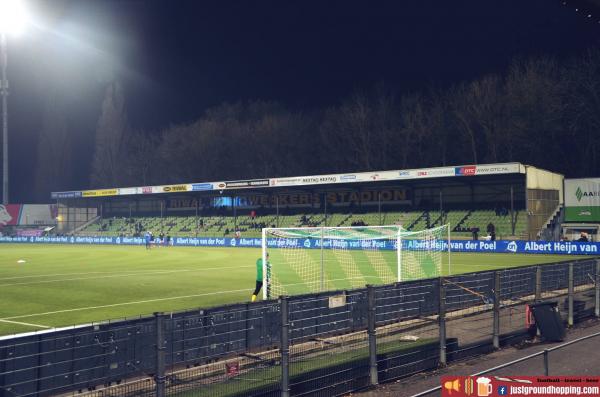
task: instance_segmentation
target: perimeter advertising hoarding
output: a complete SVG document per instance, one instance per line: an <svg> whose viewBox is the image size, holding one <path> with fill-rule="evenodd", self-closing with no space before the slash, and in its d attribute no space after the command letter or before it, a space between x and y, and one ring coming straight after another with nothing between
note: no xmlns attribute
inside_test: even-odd
<svg viewBox="0 0 600 397"><path fill-rule="evenodd" d="M191 190L188 186L189 185L182 184L178 185L169 185L161 186L160 192L165 193L181 192L185 192Z"/></svg>
<svg viewBox="0 0 600 397"><path fill-rule="evenodd" d="M0 204L0 227L5 226L12 226L18 224L21 213L22 206L19 204L10 204L4 205Z"/></svg>
<svg viewBox="0 0 600 397"><path fill-rule="evenodd" d="M137 194L158 194L165 193L182 192L191 191L192 189L191 185L185 184L180 184L178 185L171 185L149 186L139 187L135 188Z"/></svg>
<svg viewBox="0 0 600 397"><path fill-rule="evenodd" d="M476 165L468 165L456 167L443 167L405 170L373 172L368 172L349 174L337 174L282 178L276 178L270 179L270 186L295 186L327 184L349 183L414 179L421 179L445 177L464 176L487 175L514 173L523 173L524 171L520 163L506 163L504 164Z"/></svg>
<svg viewBox="0 0 600 397"><path fill-rule="evenodd" d="M119 191L118 194L121 195L134 195L138 193L138 188L119 188L118 191Z"/></svg>
<svg viewBox="0 0 600 397"><path fill-rule="evenodd" d="M289 187L298 186L387 181L398 181L402 180L465 176L486 175L514 173L524 173L524 167L519 163L503 163L501 164L475 165L466 165L454 167L443 167L403 170L352 173L288 177L280 178L243 180L216 182L205 182L176 185L151 186L132 188L94 190L81 192L52 192L52 198L62 198L87 197L138 194L152 194L191 191L237 189L270 187ZM134 189L136 193L132 193Z"/></svg>
<svg viewBox="0 0 600 397"><path fill-rule="evenodd" d="M600 178L588 178L584 179L565 179L565 221L572 222L600 222Z"/></svg>
<svg viewBox="0 0 600 397"><path fill-rule="evenodd" d="M452 252L460 252L534 254L597 255L600 251L600 243L525 241L505 240L489 241L452 240L450 244ZM117 245L141 245L145 243L143 237L109 237L87 236L73 236L69 237L0 237L0 243L27 243ZM261 238L199 237L174 237L172 244L177 246L226 247L261 247L262 242ZM342 242L325 239L323 243L323 248L333 247L351 249L368 249L395 250L395 241L381 240L347 240ZM291 247L311 249L321 249L320 239L306 239L290 238L288 239L268 239L268 247ZM430 242L411 240L402 240L404 250L423 250L425 244L433 244ZM438 240L433 243L438 250L447 251L447 241Z"/></svg>
<svg viewBox="0 0 600 397"><path fill-rule="evenodd" d="M218 184L221 186L224 184L223 188L228 189L250 188L261 187L268 187L271 182L267 179L257 179L253 180L249 180L229 181Z"/></svg>
<svg viewBox="0 0 600 397"><path fill-rule="evenodd" d="M87 190L82 192L82 197L98 197L111 196L115 196L119 194L118 189L114 188L116 189L109 189L91 190Z"/></svg>
<svg viewBox="0 0 600 397"><path fill-rule="evenodd" d="M52 225L56 224L57 210L57 205L49 204L9 204L7 205L0 205L0 228L3 226L13 226L20 225L24 226L41 225Z"/></svg>
<svg viewBox="0 0 600 397"><path fill-rule="evenodd" d="M82 197L82 192L80 191L70 191L66 192L52 192L51 194L51 198L54 199L76 198L78 198Z"/></svg>

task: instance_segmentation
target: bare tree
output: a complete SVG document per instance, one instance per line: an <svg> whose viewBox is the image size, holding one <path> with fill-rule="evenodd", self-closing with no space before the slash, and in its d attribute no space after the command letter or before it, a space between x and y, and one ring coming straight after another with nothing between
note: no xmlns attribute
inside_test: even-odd
<svg viewBox="0 0 600 397"><path fill-rule="evenodd" d="M69 134L67 115L67 110L64 102L64 98L60 97L57 90L52 90L45 103L41 130L37 150L37 166L35 170L35 185L40 200L47 200L51 191L61 189L67 187L66 184L72 174L72 140Z"/></svg>
<svg viewBox="0 0 600 397"><path fill-rule="evenodd" d="M576 150L579 155L569 156L567 165L572 175L579 176L590 175L590 170L598 170L600 166L600 156L597 151L600 146L600 50L594 49L588 51L584 56L573 61L568 64L563 75L565 80L566 111L564 113L567 127L564 134L568 141L564 145L571 150Z"/></svg>
<svg viewBox="0 0 600 397"><path fill-rule="evenodd" d="M503 136L507 152L506 159L520 161L551 169L557 169L556 165L557 161L566 160L564 148L561 143L565 127L564 122L565 108L564 93L565 85L559 67L553 59L544 58L524 61L515 61L511 66L505 84L507 116Z"/></svg>
<svg viewBox="0 0 600 397"><path fill-rule="evenodd" d="M128 124L125 106L125 100L122 85L118 82L112 82L107 86L105 97L102 104L102 111L97 125L95 151L92 165L91 184L94 187L110 187L117 186L121 181L123 173L122 169L124 157L123 142L128 130Z"/></svg>

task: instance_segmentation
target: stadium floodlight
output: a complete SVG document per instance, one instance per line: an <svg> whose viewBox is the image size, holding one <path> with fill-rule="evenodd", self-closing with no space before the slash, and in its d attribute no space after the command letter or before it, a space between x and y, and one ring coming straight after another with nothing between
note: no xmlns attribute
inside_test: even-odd
<svg viewBox="0 0 600 397"><path fill-rule="evenodd" d="M3 35L8 35L15 36L23 33L28 23L28 15L22 0L0 0L0 33Z"/></svg>
<svg viewBox="0 0 600 397"><path fill-rule="evenodd" d="M0 66L1 70L0 89L0 94L2 97L2 118L3 140L3 198L2 200L5 205L9 203L9 185L8 162L8 118L7 106L8 90L7 67L7 35L15 36L21 34L24 30L28 22L27 13L22 0L0 0Z"/></svg>
<svg viewBox="0 0 600 397"><path fill-rule="evenodd" d="M377 285L442 276L442 266L447 263L447 270L450 274L449 241L449 226L445 225L420 231L408 231L397 225L389 226L333 227L263 228L262 246L263 266L263 299L275 298L281 295L293 295L319 292L330 290L344 290L363 287L368 284ZM266 256L269 252L269 260L267 265Z"/></svg>

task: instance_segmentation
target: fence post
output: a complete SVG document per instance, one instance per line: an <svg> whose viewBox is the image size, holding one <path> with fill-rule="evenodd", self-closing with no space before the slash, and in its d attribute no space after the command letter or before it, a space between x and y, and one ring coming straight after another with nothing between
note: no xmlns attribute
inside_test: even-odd
<svg viewBox="0 0 600 397"><path fill-rule="evenodd" d="M446 293L444 283L444 279L440 277L439 294L439 301L438 320L439 324L440 354L440 366L444 366L447 364L446 349L446 323L445 319L446 305Z"/></svg>
<svg viewBox="0 0 600 397"><path fill-rule="evenodd" d="M284 296L280 296L281 312L281 339L280 337L281 344L280 348L281 360L281 390L282 388L281 397L290 397L289 380L289 304L288 297Z"/></svg>
<svg viewBox="0 0 600 397"><path fill-rule="evenodd" d="M495 350L500 348L499 334L500 336L500 294L501 282L500 271L494 271L494 291L493 296L494 300L493 305L493 346Z"/></svg>
<svg viewBox="0 0 600 397"><path fill-rule="evenodd" d="M542 270L541 266L537 266L536 268L535 297L535 301L537 301L541 300L542 286Z"/></svg>
<svg viewBox="0 0 600 397"><path fill-rule="evenodd" d="M369 360L370 382L372 386L378 385L377 357L376 334L376 307L375 290L372 285L367 285L368 311L368 329L367 329L369 349Z"/></svg>
<svg viewBox="0 0 600 397"><path fill-rule="evenodd" d="M574 323L573 307L574 291L574 264L569 262L568 285L568 327L572 327Z"/></svg>
<svg viewBox="0 0 600 397"><path fill-rule="evenodd" d="M597 318L600 317L600 259L597 259L596 262L595 288L595 315Z"/></svg>
<svg viewBox="0 0 600 397"><path fill-rule="evenodd" d="M157 397L164 397L166 393L165 374L165 355L166 351L164 331L164 314L156 311L154 314L155 318L156 334L156 372L155 379L156 389L155 389Z"/></svg>

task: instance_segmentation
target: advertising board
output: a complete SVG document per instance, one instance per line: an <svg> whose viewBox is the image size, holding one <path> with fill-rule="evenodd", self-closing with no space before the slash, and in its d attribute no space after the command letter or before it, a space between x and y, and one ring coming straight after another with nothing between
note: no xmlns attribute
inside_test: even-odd
<svg viewBox="0 0 600 397"><path fill-rule="evenodd" d="M452 167L441 167L401 170L376 171L368 172L300 176L264 179L257 179L211 182L203 182L174 185L150 186L131 188L93 190L79 192L53 192L51 197L55 199L64 198L108 196L118 195L171 193L176 192L237 189L275 187L285 187L355 183L420 179L500 174L515 173L524 173L524 167L519 163L501 163L503 164L467 165Z"/></svg>
<svg viewBox="0 0 600 397"><path fill-rule="evenodd" d="M118 189L114 188L116 189L107 189L91 190L87 190L82 192L82 197L98 197L111 196L115 196L119 194Z"/></svg>
<svg viewBox="0 0 600 397"><path fill-rule="evenodd" d="M600 178L588 178L584 179L565 179L564 183L565 205L565 221L572 222L600 222Z"/></svg>
<svg viewBox="0 0 600 397"><path fill-rule="evenodd" d="M450 247L452 252L502 253L529 254L597 255L600 251L600 243L592 242L554 242L509 240L489 241L451 240ZM144 245L144 239L140 237L108 237L88 236L42 237L5 237L0 237L0 243L30 243L63 244L128 245ZM262 242L261 238L201 237L174 237L173 246L224 247L261 247ZM323 239L323 249L334 247L338 248L339 244L343 243L345 248L353 250L364 249L395 250L396 241L380 240L347 240L343 241ZM287 239L269 239L267 245L272 248L281 247L293 247L311 249L321 249L321 243L320 239L298 238L289 238ZM432 241L402 240L404 250L422 250L425 244L432 244ZM439 249L444 251L448 249L447 241L438 240L433 243Z"/></svg>

